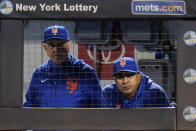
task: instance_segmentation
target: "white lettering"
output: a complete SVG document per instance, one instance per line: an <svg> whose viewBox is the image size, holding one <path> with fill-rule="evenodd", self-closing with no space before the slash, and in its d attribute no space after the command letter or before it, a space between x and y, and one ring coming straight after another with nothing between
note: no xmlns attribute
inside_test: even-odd
<svg viewBox="0 0 196 131"><path fill-rule="evenodd" d="M154 11L159 11L159 6L154 6Z"/></svg>
<svg viewBox="0 0 196 131"><path fill-rule="evenodd" d="M96 5L84 5L80 4L70 5L69 6L66 4L64 4L64 11L78 11L82 12L83 11L87 11L91 12L96 13L98 9L98 6Z"/></svg>
<svg viewBox="0 0 196 131"><path fill-rule="evenodd" d="M136 11L144 11L145 9L144 8L146 7L142 6L138 6L140 5L136 6Z"/></svg>
<svg viewBox="0 0 196 131"><path fill-rule="evenodd" d="M46 4L40 4L41 10L42 11L44 11L44 8Z"/></svg>
<svg viewBox="0 0 196 131"><path fill-rule="evenodd" d="M88 6L83 6L83 10L86 11L88 11Z"/></svg>
<svg viewBox="0 0 196 131"><path fill-rule="evenodd" d="M145 11L149 11L150 9L150 7L149 6L145 6Z"/></svg>
<svg viewBox="0 0 196 131"><path fill-rule="evenodd" d="M75 7L74 6L70 6L70 11L74 11L75 9Z"/></svg>
<svg viewBox="0 0 196 131"><path fill-rule="evenodd" d="M150 6L150 10L153 11L154 11L154 7L152 3Z"/></svg>
<svg viewBox="0 0 196 131"><path fill-rule="evenodd" d="M67 9L67 4L64 4L64 11L69 11L68 7Z"/></svg>
<svg viewBox="0 0 196 131"><path fill-rule="evenodd" d="M42 11L61 11L60 5L57 4L57 3L53 5L47 5L44 3L45 4L40 4L41 10Z"/></svg>
<svg viewBox="0 0 196 131"><path fill-rule="evenodd" d="M22 11L22 4L18 5L20 4L16 4L16 11L20 11L18 10Z"/></svg>
<svg viewBox="0 0 196 131"><path fill-rule="evenodd" d="M16 11L36 11L36 7L38 6L35 5L26 5L20 4L16 4Z"/></svg>
<svg viewBox="0 0 196 131"><path fill-rule="evenodd" d="M92 12L95 13L96 13L98 9L98 6L93 6L94 11Z"/></svg>

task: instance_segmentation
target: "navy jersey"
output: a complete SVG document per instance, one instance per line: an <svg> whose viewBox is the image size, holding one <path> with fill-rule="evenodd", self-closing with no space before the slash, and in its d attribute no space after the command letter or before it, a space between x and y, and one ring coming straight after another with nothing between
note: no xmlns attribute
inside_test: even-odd
<svg viewBox="0 0 196 131"><path fill-rule="evenodd" d="M161 87L155 83L148 77L143 74L142 73L142 77L139 86L135 95L132 99L128 99L125 97L123 95L117 88L115 84L110 84L104 87L102 97L102 107L111 108L136 108L155 107L169 107L170 105L170 103L168 97L162 87Z"/></svg>
<svg viewBox="0 0 196 131"><path fill-rule="evenodd" d="M59 108L57 107L68 108L96 108L101 106L101 88L96 74L94 69L87 64L82 60L76 58L69 54L66 61L59 65L57 65L49 59L47 62L36 69L32 76L32 79L28 90L26 94L26 101L24 104L25 107L52 107Z"/></svg>

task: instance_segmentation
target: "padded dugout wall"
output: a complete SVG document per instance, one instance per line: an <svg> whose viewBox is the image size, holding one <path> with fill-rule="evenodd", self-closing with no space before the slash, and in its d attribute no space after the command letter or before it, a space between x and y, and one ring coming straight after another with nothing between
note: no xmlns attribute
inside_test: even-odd
<svg viewBox="0 0 196 131"><path fill-rule="evenodd" d="M177 76L177 129L186 130L195 130L196 128L196 101L195 103L196 95L196 81L195 76L196 76L195 72L196 68L196 59L195 61L196 55L196 47L195 36L196 26L196 22L195 20L187 21L189 20L186 20L182 21L178 21L178 55L177 60L178 62L177 67L178 65ZM186 74L189 70L192 72L188 73L190 75L186 75ZM186 36L190 34L190 36L187 40ZM188 40L187 42L185 41Z"/></svg>
<svg viewBox="0 0 196 131"><path fill-rule="evenodd" d="M22 106L22 99L23 91L22 93L23 87L23 61L23 39L24 35L23 28L23 21L21 20L0 20L0 107L7 107L11 108L20 107Z"/></svg>

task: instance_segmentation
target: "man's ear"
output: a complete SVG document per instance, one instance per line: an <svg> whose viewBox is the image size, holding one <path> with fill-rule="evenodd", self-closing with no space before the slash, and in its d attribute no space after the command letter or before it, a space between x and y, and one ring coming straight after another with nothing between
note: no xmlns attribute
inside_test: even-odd
<svg viewBox="0 0 196 131"><path fill-rule="evenodd" d="M116 77L114 76L112 76L113 80L117 81L116 80Z"/></svg>
<svg viewBox="0 0 196 131"><path fill-rule="evenodd" d="M72 42L70 41L66 44L68 44L68 48L70 49L72 44Z"/></svg>
<svg viewBox="0 0 196 131"><path fill-rule="evenodd" d="M47 45L48 44L44 43L43 42L42 46L47 52Z"/></svg>
<svg viewBox="0 0 196 131"><path fill-rule="evenodd" d="M137 77L138 77L139 82L139 84L142 76L140 72Z"/></svg>

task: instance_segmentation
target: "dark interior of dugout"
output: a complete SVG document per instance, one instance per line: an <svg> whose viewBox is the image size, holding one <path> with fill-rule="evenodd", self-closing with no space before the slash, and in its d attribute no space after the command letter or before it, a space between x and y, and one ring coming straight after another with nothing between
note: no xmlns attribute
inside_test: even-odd
<svg viewBox="0 0 196 131"><path fill-rule="evenodd" d="M184 82L183 75L185 69L192 67L196 67L194 60L196 56L196 46L189 47L184 44L183 37L184 33L189 30L196 30L196 25L194 20L181 20L176 19L177 29L177 42L178 46L177 59L177 91L176 95L177 106L176 108L132 109L120 109L122 110L114 109L56 109L22 108L23 102L23 69L24 35L24 29L25 19L0 19L0 90L0 130L10 130L33 129L51 129L49 130L60 129L85 130L196 130L196 125L195 121L186 121L183 117L183 112L184 108L191 105L196 106L194 99L196 98L195 93L194 84L190 85ZM167 21L167 18L163 19Z"/></svg>

